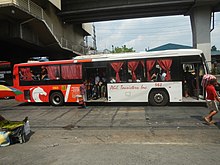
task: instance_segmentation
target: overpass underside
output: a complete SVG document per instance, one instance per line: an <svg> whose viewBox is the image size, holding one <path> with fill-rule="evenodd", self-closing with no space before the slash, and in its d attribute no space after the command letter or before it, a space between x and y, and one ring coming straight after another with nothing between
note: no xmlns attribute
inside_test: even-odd
<svg viewBox="0 0 220 165"><path fill-rule="evenodd" d="M88 0L66 0L62 2L62 11L60 14L65 22L80 22L78 23L89 22L106 21L110 20L129 19L133 18L154 17L158 16L179 15L189 15L192 9L196 7L203 6L207 6L207 5L211 7L213 12L220 11L220 0L119 0Z"/></svg>

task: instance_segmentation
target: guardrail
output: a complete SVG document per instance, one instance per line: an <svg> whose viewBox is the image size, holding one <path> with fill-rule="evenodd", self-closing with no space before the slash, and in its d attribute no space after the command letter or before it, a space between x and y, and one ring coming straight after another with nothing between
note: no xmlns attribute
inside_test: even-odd
<svg viewBox="0 0 220 165"><path fill-rule="evenodd" d="M18 8L27 12L43 22L44 22L47 27L51 33L57 41L62 48L67 49L73 51L77 51L76 47L81 47L81 49L85 49L83 47L75 43L68 40L63 37L61 37L57 34L56 33L54 29L54 25L51 20L48 16L44 11L45 10L30 0L1 0L0 3L1 4L13 4L17 6Z"/></svg>

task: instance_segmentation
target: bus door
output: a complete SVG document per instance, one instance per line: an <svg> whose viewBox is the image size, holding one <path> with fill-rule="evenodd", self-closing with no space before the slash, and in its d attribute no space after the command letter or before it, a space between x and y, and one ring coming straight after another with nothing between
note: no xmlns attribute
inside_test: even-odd
<svg viewBox="0 0 220 165"><path fill-rule="evenodd" d="M184 95L185 97L189 97L196 98L198 101L200 97L201 98L204 99L204 90L201 85L202 76L204 75L204 68L202 64L200 63L184 63L183 65L182 63L183 69L183 87Z"/></svg>
<svg viewBox="0 0 220 165"><path fill-rule="evenodd" d="M99 67L95 66L91 67L92 66L86 66L88 67L84 67L84 74L85 72L84 78L87 82L87 100L90 101L98 101L102 102L107 100L107 67L102 67L104 66Z"/></svg>

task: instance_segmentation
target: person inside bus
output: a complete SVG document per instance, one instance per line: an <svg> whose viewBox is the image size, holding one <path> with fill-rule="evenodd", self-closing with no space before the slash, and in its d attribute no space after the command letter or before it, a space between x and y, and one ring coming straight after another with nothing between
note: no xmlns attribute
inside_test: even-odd
<svg viewBox="0 0 220 165"><path fill-rule="evenodd" d="M19 71L19 76L20 80L23 80L24 78L24 74L23 76L22 71Z"/></svg>
<svg viewBox="0 0 220 165"><path fill-rule="evenodd" d="M155 68L155 70L152 75L151 77L151 81L153 81L157 82L162 81L161 77L160 70L159 68Z"/></svg>
<svg viewBox="0 0 220 165"><path fill-rule="evenodd" d="M30 70L31 76L32 79L35 80L40 80L40 75L35 73L33 70Z"/></svg>
<svg viewBox="0 0 220 165"><path fill-rule="evenodd" d="M193 84L193 75L189 72L189 68L187 65L186 70L184 73L184 79L183 83L184 91L184 96L187 97L192 96Z"/></svg>
<svg viewBox="0 0 220 165"><path fill-rule="evenodd" d="M100 78L98 73L97 72L95 79L95 85L98 85L99 81L100 83Z"/></svg>
<svg viewBox="0 0 220 165"><path fill-rule="evenodd" d="M162 81L166 81L166 77L167 75L165 71L163 71L161 75L161 79Z"/></svg>
<svg viewBox="0 0 220 165"><path fill-rule="evenodd" d="M101 86L101 98L105 98L106 96L107 87L107 83L105 82L103 82Z"/></svg>
<svg viewBox="0 0 220 165"><path fill-rule="evenodd" d="M97 87L97 99L101 98L101 88L103 84L103 82L101 81L99 81Z"/></svg>
<svg viewBox="0 0 220 165"><path fill-rule="evenodd" d="M116 83L116 80L112 77L110 77L110 83Z"/></svg>
<svg viewBox="0 0 220 165"><path fill-rule="evenodd" d="M141 82L141 76L139 75L137 75L137 80L136 78L135 82Z"/></svg>
<svg viewBox="0 0 220 165"><path fill-rule="evenodd" d="M45 66L42 66L41 69L41 80L48 80L49 79L48 76L48 72Z"/></svg>
<svg viewBox="0 0 220 165"><path fill-rule="evenodd" d="M131 83L132 81L132 75L131 70L128 70L127 76L128 80L128 83Z"/></svg>

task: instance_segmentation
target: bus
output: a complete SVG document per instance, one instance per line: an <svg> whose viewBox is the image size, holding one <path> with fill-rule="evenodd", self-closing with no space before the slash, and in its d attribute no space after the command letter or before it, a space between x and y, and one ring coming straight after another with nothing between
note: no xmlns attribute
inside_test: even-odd
<svg viewBox="0 0 220 165"><path fill-rule="evenodd" d="M16 96L16 100L24 102L49 102L53 105L61 105L67 102L79 102L78 98L80 95L80 86L85 80L87 83L86 87L87 93L87 102L147 102L151 105L161 106L173 102L195 101L204 100L205 96L205 92L201 84L201 82L203 75L208 73L208 70L204 56L201 50L195 49L180 49L176 50L152 51L151 52L135 53L106 54L90 55L77 56L71 60L52 61L36 63L27 63L14 65L14 70L13 74L14 82L14 87L23 91L25 94ZM47 79L42 79L42 69L46 68Z"/></svg>
<svg viewBox="0 0 220 165"><path fill-rule="evenodd" d="M1 85L12 86L12 70L11 63L7 61L0 61L0 83Z"/></svg>

